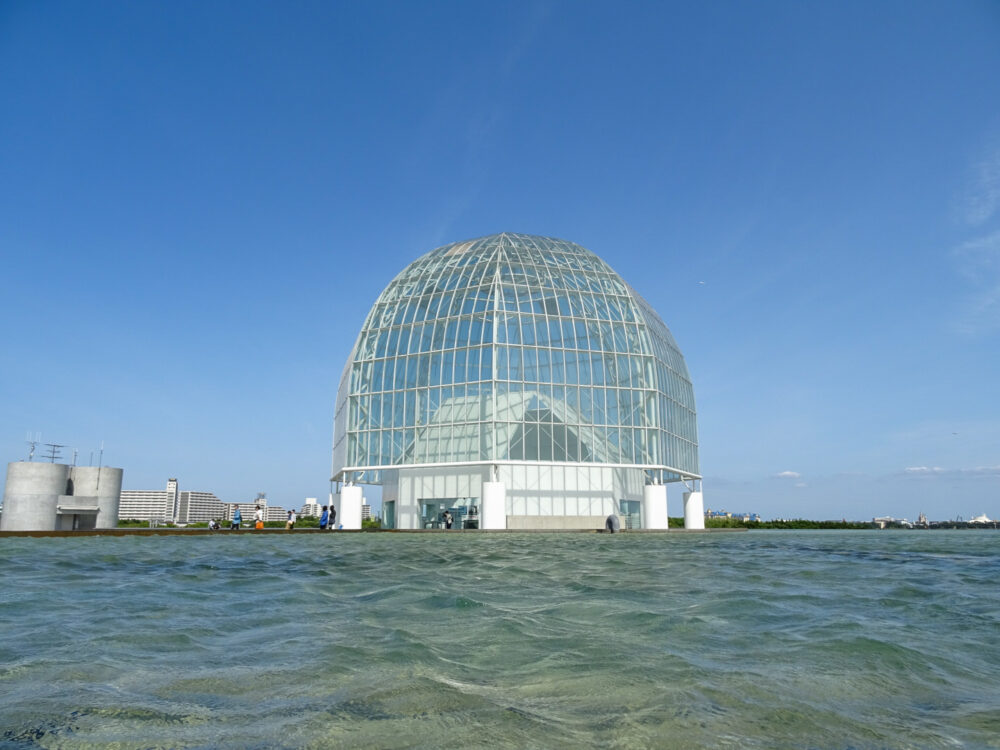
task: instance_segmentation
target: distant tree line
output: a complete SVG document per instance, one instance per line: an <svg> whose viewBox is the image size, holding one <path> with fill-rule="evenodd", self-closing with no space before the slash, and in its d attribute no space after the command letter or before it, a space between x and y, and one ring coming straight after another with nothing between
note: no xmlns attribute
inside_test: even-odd
<svg viewBox="0 0 1000 750"><path fill-rule="evenodd" d="M871 522L851 521L843 520L839 521L829 520L821 521L802 519L759 521L745 521L734 518L705 518L705 528L735 528L758 529L826 529L859 530L873 529L875 525ZM669 528L685 528L684 517L669 517Z"/></svg>

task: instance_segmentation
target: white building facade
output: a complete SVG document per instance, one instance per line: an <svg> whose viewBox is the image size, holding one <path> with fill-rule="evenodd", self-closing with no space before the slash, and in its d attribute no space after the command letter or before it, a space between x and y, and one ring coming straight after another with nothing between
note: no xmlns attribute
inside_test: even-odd
<svg viewBox="0 0 1000 750"><path fill-rule="evenodd" d="M177 478L169 478L165 490L122 490L119 508L119 518L159 522L171 522L183 524L203 522L227 517L227 505L212 493L200 491L180 491Z"/></svg>
<svg viewBox="0 0 1000 750"><path fill-rule="evenodd" d="M304 503L299 512L299 516L306 517L320 517L322 514L322 506L319 505L317 498L306 498Z"/></svg>

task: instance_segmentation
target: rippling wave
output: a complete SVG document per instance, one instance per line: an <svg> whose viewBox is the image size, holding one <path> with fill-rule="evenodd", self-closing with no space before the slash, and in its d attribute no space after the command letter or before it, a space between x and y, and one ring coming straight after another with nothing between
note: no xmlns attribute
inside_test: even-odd
<svg viewBox="0 0 1000 750"><path fill-rule="evenodd" d="M362 534L21 539L0 539L0 748L465 748L644 748L927 748L1000 746L1000 590L1000 537L991 532L770 532L733 534L593 535Z"/></svg>

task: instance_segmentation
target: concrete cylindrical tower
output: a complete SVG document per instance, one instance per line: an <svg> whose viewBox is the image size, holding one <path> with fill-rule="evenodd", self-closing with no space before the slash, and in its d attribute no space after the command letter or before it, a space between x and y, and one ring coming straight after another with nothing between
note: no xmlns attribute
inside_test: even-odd
<svg viewBox="0 0 1000 750"><path fill-rule="evenodd" d="M59 496L66 494L70 467L62 464L26 462L13 462L8 464L2 517L0 515L0 531L54 530L56 526L56 515Z"/></svg>
<svg viewBox="0 0 1000 750"><path fill-rule="evenodd" d="M492 481L483 483L481 505L480 510L481 528L489 530L502 530L507 528L506 499L506 488L503 482Z"/></svg>
<svg viewBox="0 0 1000 750"><path fill-rule="evenodd" d="M347 485L342 487L340 495L340 512L338 516L338 526L342 526L343 530L359 530L362 526L362 515L363 491L361 487L356 485Z"/></svg>
<svg viewBox="0 0 1000 750"><path fill-rule="evenodd" d="M691 491L684 493L684 506L685 528L703 530L705 527L703 497L701 491Z"/></svg>
<svg viewBox="0 0 1000 750"><path fill-rule="evenodd" d="M644 486L643 494L642 509L643 529L665 530L668 528L668 509L666 485L660 484L649 484Z"/></svg>
<svg viewBox="0 0 1000 750"><path fill-rule="evenodd" d="M117 528L123 471L119 468L107 467L81 466L72 468L73 495L80 497L92 497L96 499L99 510L96 520L95 528Z"/></svg>

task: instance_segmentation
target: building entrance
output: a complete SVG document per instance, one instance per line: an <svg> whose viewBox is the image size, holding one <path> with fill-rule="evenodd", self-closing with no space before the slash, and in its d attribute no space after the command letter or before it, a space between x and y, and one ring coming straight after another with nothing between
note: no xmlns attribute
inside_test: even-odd
<svg viewBox="0 0 1000 750"><path fill-rule="evenodd" d="M620 512L624 517L625 529L637 529L641 528L640 513L640 509L641 505L639 501L625 500L619 500Z"/></svg>
<svg viewBox="0 0 1000 750"><path fill-rule="evenodd" d="M452 522L451 529L479 528L479 522L477 502L475 498L436 498L434 499L423 499L419 501L421 512L421 528L428 529L446 529L444 514L447 510L451 515Z"/></svg>

